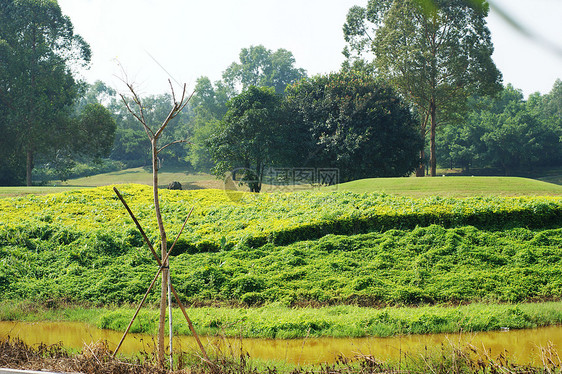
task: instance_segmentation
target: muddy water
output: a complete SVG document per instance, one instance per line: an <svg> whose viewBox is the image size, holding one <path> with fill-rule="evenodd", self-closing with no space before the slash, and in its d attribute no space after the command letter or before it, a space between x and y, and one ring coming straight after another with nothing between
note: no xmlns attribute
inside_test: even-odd
<svg viewBox="0 0 562 374"><path fill-rule="evenodd" d="M562 325L536 329L475 333L416 335L387 338L318 338L283 340L265 339L224 339L213 337L202 337L203 341L209 351L219 350L228 354L240 352L240 346L254 358L286 361L298 364L307 364L325 362L333 362L338 355L349 357L359 354L372 355L380 360L397 358L406 351L412 354L428 349L451 344L465 346L469 344L489 351L494 358L506 349L514 361L521 363L541 363L541 349L552 343L558 354L562 356ZM84 345L104 340L108 341L111 349L115 348L123 333L100 329L83 323L46 323L0 322L0 338L10 337L18 337L29 344L45 343L50 344L61 342L68 347L82 349ZM130 354L144 350L151 352L154 348L154 337L143 334L130 334L121 348L120 353ZM198 348L191 337L181 337L175 341L174 350L180 348L186 351L194 351Z"/></svg>

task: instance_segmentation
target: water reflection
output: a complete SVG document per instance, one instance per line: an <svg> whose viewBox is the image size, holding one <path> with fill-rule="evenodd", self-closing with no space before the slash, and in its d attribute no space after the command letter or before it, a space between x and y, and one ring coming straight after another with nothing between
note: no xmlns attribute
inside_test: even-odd
<svg viewBox="0 0 562 374"><path fill-rule="evenodd" d="M562 325L537 329L455 334L412 335L388 338L317 338L284 340L266 339L244 339L212 337L202 337L203 341L209 351L220 351L224 353L238 355L241 348L249 353L251 357L272 360L282 360L297 364L306 364L326 362L332 362L340 355L351 357L358 354L372 355L381 360L399 357L400 353L408 352L414 354L423 350L451 344L465 346L469 344L489 351L494 358L506 350L514 361L520 363L540 362L541 347L545 347L552 342L560 355L562 344ZM123 333L107 330L102 330L87 324L62 322L48 323L0 322L0 338L10 337L18 337L28 344L53 344L61 342L67 347L82 349L84 345L104 340L108 340L111 350L115 348ZM132 354L143 350L150 352L154 351L155 337L144 334L129 334L119 353ZM176 339L174 350L181 349L185 351L197 351L197 346L193 338L184 336Z"/></svg>

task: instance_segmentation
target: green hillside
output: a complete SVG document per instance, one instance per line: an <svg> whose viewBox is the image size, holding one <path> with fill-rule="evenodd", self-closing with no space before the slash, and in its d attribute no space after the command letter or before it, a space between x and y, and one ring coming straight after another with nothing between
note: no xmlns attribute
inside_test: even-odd
<svg viewBox="0 0 562 374"><path fill-rule="evenodd" d="M191 302L205 303L211 301L252 305L279 301L289 305L304 303L358 303L371 305L490 301L521 301L562 298L562 197L515 197L427 198L419 199L381 194L360 194L339 191L327 193L308 191L290 194L272 194L226 193L220 190L162 191L162 211L170 239L176 235L189 209L195 205L194 213L173 254L173 273L178 282L177 290ZM42 301L56 297L75 302L112 303L133 302L145 291L154 271L154 264L131 220L109 186L57 194L0 199L0 298L5 300L24 299ZM152 206L150 186L124 185L119 187L154 242L158 239Z"/></svg>
<svg viewBox="0 0 562 374"><path fill-rule="evenodd" d="M418 178L381 178L365 179L344 183L338 186L338 190L360 193L369 192L378 192L415 197L420 197L436 195L443 197L489 196L493 195L506 196L545 195L562 195L562 185L532 179L516 177L473 177L451 176L452 177Z"/></svg>

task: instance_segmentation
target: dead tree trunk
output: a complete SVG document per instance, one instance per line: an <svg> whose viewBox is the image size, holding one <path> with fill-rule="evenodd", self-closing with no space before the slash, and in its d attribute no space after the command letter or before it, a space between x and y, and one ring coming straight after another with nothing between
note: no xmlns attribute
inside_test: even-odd
<svg viewBox="0 0 562 374"><path fill-rule="evenodd" d="M26 153L26 183L27 187L32 186L32 180L33 160L33 151L29 148Z"/></svg>
<svg viewBox="0 0 562 374"><path fill-rule="evenodd" d="M158 189L158 159L157 138L152 138L152 156L153 178L153 198L158 226L161 240L161 259L164 260L167 252L167 238L160 209ZM162 272L160 308L158 335L158 357L160 365L163 366L165 354L165 338L166 306L168 282L169 263L167 259L166 262L162 264Z"/></svg>
<svg viewBox="0 0 562 374"><path fill-rule="evenodd" d="M134 110L129 100L125 96L121 95L122 99L128 110L142 125L151 142L152 154L153 182L153 190L154 206L160 235L161 259L162 260L161 285L160 313L158 335L158 359L160 366L164 366L165 356L165 327L169 272L169 263L167 257L167 237L161 213L158 190L158 154L167 147L173 144L187 142L187 140L177 140L158 149L158 141L164 130L170 121L178 115L186 106L191 96L186 97L186 87L184 84L181 100L177 101L171 81L170 84L173 101L173 106L167 117L156 131L153 131L147 122L144 113L144 109L141 100L136 93L131 83L125 82L131 94L131 99L137 109Z"/></svg>

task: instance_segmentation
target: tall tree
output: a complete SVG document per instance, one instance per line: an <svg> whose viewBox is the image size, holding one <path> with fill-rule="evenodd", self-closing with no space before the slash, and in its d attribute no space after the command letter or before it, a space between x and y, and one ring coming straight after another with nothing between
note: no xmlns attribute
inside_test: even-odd
<svg viewBox="0 0 562 374"><path fill-rule="evenodd" d="M66 124L72 112L72 105L78 94L77 85L73 75L73 69L86 66L90 59L90 48L79 35L74 34L72 24L69 18L63 15L56 0L3 0L0 6L0 38L3 45L1 52L6 59L6 67L0 71L0 85L3 89L0 98L5 106L10 108L7 120L13 133L15 142L12 149L16 152L24 152L26 160L26 175L27 185L31 185L31 174L35 154L55 148L61 144L74 141L59 130Z"/></svg>
<svg viewBox="0 0 562 374"><path fill-rule="evenodd" d="M160 259L161 263L162 274L160 308L160 313L158 333L158 358L160 366L163 366L165 353L164 338L165 331L164 331L166 312L166 301L168 298L170 307L169 319L171 320L171 288L169 273L169 266L167 241L167 237L161 212L158 185L159 155L166 148L175 143L185 143L187 140L177 140L164 145L161 144L162 136L164 131L173 119L178 116L188 103L191 96L186 96L186 85L183 86L182 94L180 98L176 99L175 93L170 80L170 84L172 95L168 97L172 104L168 114L159 119L155 119L154 116L148 117L148 113L144 104L131 83L125 82L130 92L130 97L121 95L122 100L129 113L140 123L150 142L152 157L151 156L153 175L153 202L160 235L161 255ZM207 360L206 353L201 345L204 355ZM155 126L152 124L156 121L160 124ZM170 336L172 333L172 327L170 322ZM192 326L188 319L188 323L192 329Z"/></svg>
<svg viewBox="0 0 562 374"><path fill-rule="evenodd" d="M255 86L260 87L265 86L274 88L277 94L282 94L287 86L305 77L306 73L304 69L295 67L295 60L293 55L290 51L283 49L279 49L274 52L260 45L242 49L239 55L240 63L234 62L227 68L223 74L223 80L232 86L241 86L242 90L246 89L251 86Z"/></svg>
<svg viewBox="0 0 562 374"><path fill-rule="evenodd" d="M216 131L208 140L206 144L211 155L216 164L214 171L216 175L221 176L236 169L242 169L239 176L249 187L252 192L260 192L265 169L265 167L272 164L279 159L278 155L282 150L284 145L282 120L281 99L272 88L250 86L248 89L228 102L228 110Z"/></svg>
<svg viewBox="0 0 562 374"><path fill-rule="evenodd" d="M489 10L489 4L484 0L370 0L366 8L356 6L350 9L344 29L344 34L348 45L344 51L349 57L366 52L373 52L375 64L380 74L392 82L404 98L414 105L420 117L420 131L423 136L430 135L430 159L431 175L436 176L436 145L435 138L437 125L454 121L466 108L466 100L473 93L485 94L498 92L501 88L501 75L491 58L493 47L485 19ZM423 167L419 167L418 175L423 175Z"/></svg>
<svg viewBox="0 0 562 374"><path fill-rule="evenodd" d="M240 93L252 86L261 87L272 87L277 94L281 95L289 84L296 82L306 76L305 70L295 67L295 59L292 53L284 49L272 51L260 45L242 49L239 55L239 62L233 62L224 72L221 80L213 83L206 77L200 77L197 81L195 92L191 105L194 115L190 119L192 134L192 143L189 148L189 153L186 158L196 170L207 171L214 166L212 159L208 151L208 147L204 145L205 141L212 133L216 132L218 123L222 120L228 109L226 103Z"/></svg>

